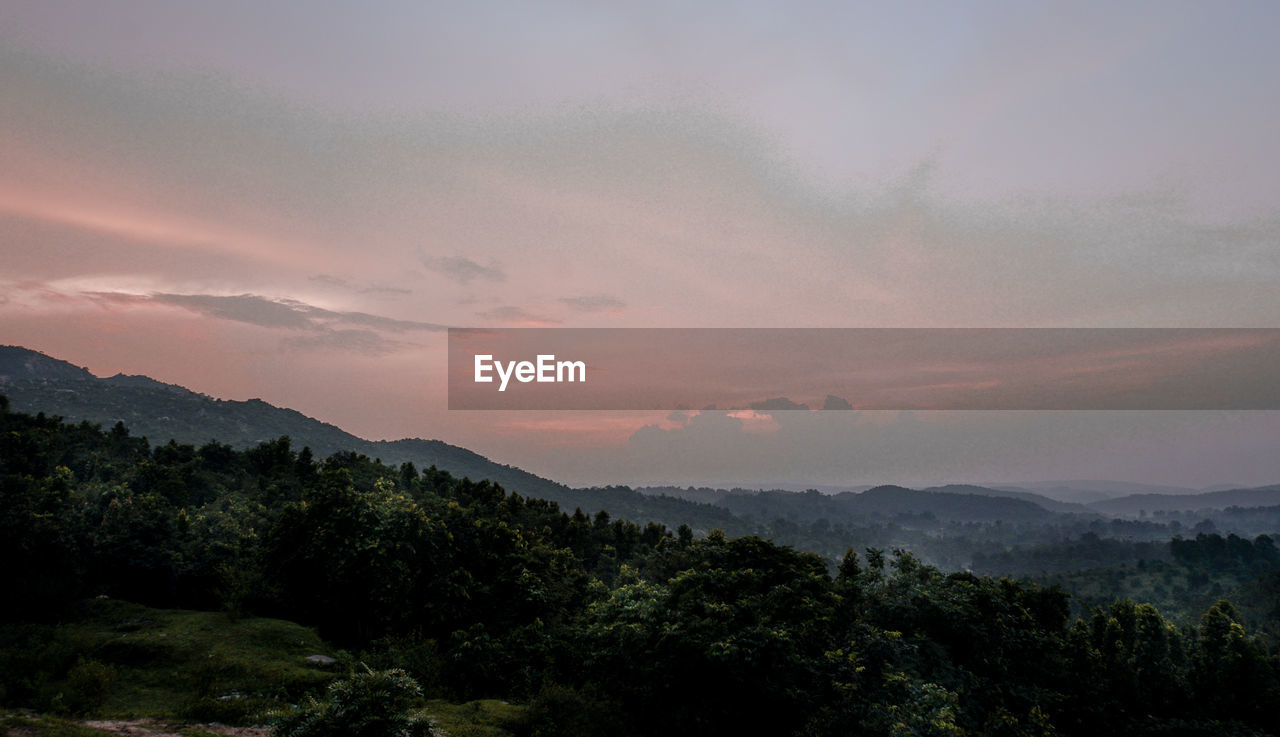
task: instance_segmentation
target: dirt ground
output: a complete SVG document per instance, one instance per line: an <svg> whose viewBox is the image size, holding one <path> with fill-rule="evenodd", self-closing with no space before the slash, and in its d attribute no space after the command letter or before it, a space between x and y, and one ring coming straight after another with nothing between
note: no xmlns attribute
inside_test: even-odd
<svg viewBox="0 0 1280 737"><path fill-rule="evenodd" d="M125 737L186 737L172 730L181 727L193 727L203 731L234 737L269 737L270 729L258 727L232 727L221 725L200 724L196 725L172 725L160 723L150 720L135 720L129 721L108 720L104 721L87 721L82 724L87 727L97 729Z"/></svg>

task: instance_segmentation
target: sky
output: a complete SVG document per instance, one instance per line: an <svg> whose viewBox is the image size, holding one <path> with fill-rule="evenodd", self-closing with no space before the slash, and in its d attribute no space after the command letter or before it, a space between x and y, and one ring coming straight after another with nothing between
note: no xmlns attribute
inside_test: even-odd
<svg viewBox="0 0 1280 737"><path fill-rule="evenodd" d="M446 327L1280 327L1280 49L1280 7L1271 2L641 3L220 2L6 0L0 21L0 342L29 346L102 374L144 374L225 399L265 398L370 438L435 437L567 483L842 484L1100 478L1190 486L1280 482L1277 412L864 412L840 413L466 412L446 409Z"/></svg>

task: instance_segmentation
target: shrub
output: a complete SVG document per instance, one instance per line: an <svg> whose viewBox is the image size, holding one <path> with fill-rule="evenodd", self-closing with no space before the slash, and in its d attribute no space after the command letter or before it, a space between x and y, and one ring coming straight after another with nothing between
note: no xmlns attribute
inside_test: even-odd
<svg viewBox="0 0 1280 737"><path fill-rule="evenodd" d="M417 683L401 669L375 671L367 667L329 685L324 701L309 697L307 704L287 712L273 714L273 737L329 737L334 734L353 737L428 737L434 734L428 721L410 714L409 709L421 696L421 690Z"/></svg>
<svg viewBox="0 0 1280 737"><path fill-rule="evenodd" d="M69 671L62 694L62 704L66 712L76 714L85 714L102 705L107 697L112 682L116 676L115 668L95 660L81 658Z"/></svg>

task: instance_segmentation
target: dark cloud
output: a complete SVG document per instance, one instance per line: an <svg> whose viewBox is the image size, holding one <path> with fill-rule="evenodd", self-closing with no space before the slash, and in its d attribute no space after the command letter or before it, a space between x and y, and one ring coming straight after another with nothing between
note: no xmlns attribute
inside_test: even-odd
<svg viewBox="0 0 1280 737"><path fill-rule="evenodd" d="M423 258L424 265L430 270L463 284L467 284L476 279L499 282L504 281L506 276L500 265L495 261L491 261L487 267L467 258L458 256L454 257Z"/></svg>
<svg viewBox="0 0 1280 737"><path fill-rule="evenodd" d="M476 314L480 317L489 320L529 325L548 325L557 324L562 321L547 317L541 316L531 313L523 308L515 306L507 305Z"/></svg>
<svg viewBox="0 0 1280 737"><path fill-rule="evenodd" d="M293 300L275 300L251 294L228 296L195 294L191 295L158 293L151 295L148 301L181 307L207 316L271 328L299 330L317 329L315 308Z"/></svg>
<svg viewBox="0 0 1280 737"><path fill-rule="evenodd" d="M164 304L183 308L206 316L269 328L299 331L341 331L343 326L355 325L391 332L420 331L442 331L448 327L434 323L402 320L359 312L344 312L325 309L287 298L275 299L253 294L223 295L154 293L147 295L107 292L99 292L86 295L97 301L119 304Z"/></svg>
<svg viewBox="0 0 1280 737"><path fill-rule="evenodd" d="M587 295L561 298L559 301L573 310L580 312L615 312L624 309L626 305L622 300L608 295L600 294L598 295Z"/></svg>
<svg viewBox="0 0 1280 737"><path fill-rule="evenodd" d="M350 288L351 284L348 280L327 274L317 274L309 277L310 281L332 287L341 288Z"/></svg>
<svg viewBox="0 0 1280 737"><path fill-rule="evenodd" d="M364 285L357 285L346 279L323 273L308 277L309 281L336 289L353 291L363 294L404 295L412 294L412 290L404 288L375 283Z"/></svg>
<svg viewBox="0 0 1280 737"><path fill-rule="evenodd" d="M412 290L404 288L376 284L372 284L362 288L359 291L364 294L373 294L394 295L399 296L412 294Z"/></svg>
<svg viewBox="0 0 1280 737"><path fill-rule="evenodd" d="M315 312L338 322L360 325L397 332L410 331L440 331L447 330L447 326L435 323L401 320L379 316L361 312L334 312L311 307Z"/></svg>

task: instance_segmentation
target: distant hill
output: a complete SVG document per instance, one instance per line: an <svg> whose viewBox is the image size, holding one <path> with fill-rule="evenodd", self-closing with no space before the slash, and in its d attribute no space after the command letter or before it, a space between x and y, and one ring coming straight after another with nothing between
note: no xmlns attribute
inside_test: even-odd
<svg viewBox="0 0 1280 737"><path fill-rule="evenodd" d="M53 358L41 353L17 346L0 346L0 377L16 380L31 379L56 381L73 380L92 380L97 378L86 369L75 366L68 362Z"/></svg>
<svg viewBox="0 0 1280 737"><path fill-rule="evenodd" d="M729 490L721 488L698 487L649 486L647 487L636 487L634 491L649 496L665 496L682 499L699 503L719 505L721 499L727 495L744 491L740 489Z"/></svg>
<svg viewBox="0 0 1280 737"><path fill-rule="evenodd" d="M604 508L613 516L639 522L655 521L675 527L684 522L702 532L719 527L729 534L750 534L751 528L724 509L673 498L648 498L622 486L605 489L575 489L512 466L497 463L470 450L433 439L369 441L291 409L277 407L257 398L243 401L217 399L144 376L117 375L103 379L69 363L26 348L0 346L0 393L7 395L14 411L60 416L70 422L87 421L109 427L120 421L135 435L145 436L155 445L171 440L200 446L214 439L242 449L287 435L295 448L309 447L319 459L341 451L352 451L396 465L412 461L420 470L433 465L456 476L490 480L522 495L554 501L569 512L580 507L589 514Z"/></svg>
<svg viewBox="0 0 1280 737"><path fill-rule="evenodd" d="M1151 513L1158 511L1192 511L1204 509L1225 509L1229 507L1267 507L1280 505L1280 484L1262 487L1216 491L1193 494L1137 494L1091 503L1089 507L1101 512L1118 515L1137 516L1142 512Z"/></svg>
<svg viewBox="0 0 1280 737"><path fill-rule="evenodd" d="M1096 513L1080 505L1066 504L1028 493L1020 494L972 486L949 486L923 490L916 490L898 486L880 486L864 491L828 494L813 490L802 492L779 490L760 491L735 488L730 490L706 488L650 487L639 489L642 494L657 494L723 507L739 517L768 521L779 518L812 523L820 519L856 524L903 515L932 515L938 519L969 522L1043 520L1058 512Z"/></svg>
<svg viewBox="0 0 1280 737"><path fill-rule="evenodd" d="M15 411L56 415L73 422L84 420L109 426L122 421L134 434L146 436L154 443L164 443L171 439L200 446L214 439L243 449L287 434L296 447L309 446L319 458L340 451L355 451L395 465L409 460L421 468L434 465L459 476L490 479L522 494L540 496L569 489L565 486L514 467L499 464L469 450L436 440L410 439L391 441L369 441L291 409L276 407L257 398L244 401L221 400L143 376L118 375L99 379L85 369L25 348L0 346L0 392L7 394Z"/></svg>
<svg viewBox="0 0 1280 737"><path fill-rule="evenodd" d="M1052 512L1037 504L1027 500L978 494L914 490L898 486L886 485L855 494L851 493L841 494L836 497L846 508L858 513L891 515L904 514L931 514L940 519L960 521L986 521L1001 520L1014 522L1043 521L1054 516Z"/></svg>
<svg viewBox="0 0 1280 737"><path fill-rule="evenodd" d="M1161 494L1195 494L1205 490L1186 487L1147 484L1132 482L1097 480L1066 480L1064 481L1044 481L1008 483L984 483L983 487L1004 490L1029 492L1061 501L1084 504L1102 500L1136 494L1150 493Z"/></svg>
<svg viewBox="0 0 1280 737"><path fill-rule="evenodd" d="M1050 486L1044 487L1028 485L1015 486L1000 484L994 484L983 488L991 488L997 490L1024 493L1033 493L1067 503L1086 504L1112 498L1123 495L1090 490L1058 486Z"/></svg>
<svg viewBox="0 0 1280 737"><path fill-rule="evenodd" d="M940 493L967 494L1018 499L1030 502L1051 511L1063 513L1097 514L1097 511L1090 508L1084 504L1060 501L1041 494L1037 494L1026 490L1002 489L971 485L952 484L938 487L929 487L925 491Z"/></svg>

